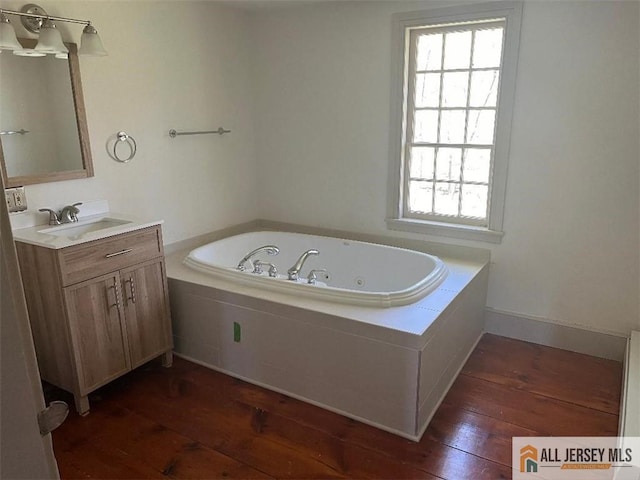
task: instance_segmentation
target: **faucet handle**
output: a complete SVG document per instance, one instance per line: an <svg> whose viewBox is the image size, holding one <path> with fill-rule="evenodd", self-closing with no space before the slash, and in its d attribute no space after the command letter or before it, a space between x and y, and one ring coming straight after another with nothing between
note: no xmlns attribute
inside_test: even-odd
<svg viewBox="0 0 640 480"><path fill-rule="evenodd" d="M38 212L48 212L49 214L49 225L60 225L61 223L57 212L51 209L47 208L42 208L38 210L40 211Z"/></svg>
<svg viewBox="0 0 640 480"><path fill-rule="evenodd" d="M72 204L69 209L70 211L70 217L73 222L77 222L78 220L77 214L81 211L77 207L83 204L82 202L79 202Z"/></svg>
<svg viewBox="0 0 640 480"><path fill-rule="evenodd" d="M277 270L274 264L269 262L264 262L260 260L256 260L254 263L254 268L253 273L258 274L262 274L263 272L263 268L261 267L269 267L268 273L270 277L274 278L277 277Z"/></svg>
<svg viewBox="0 0 640 480"><path fill-rule="evenodd" d="M327 269L314 269L309 272L307 279L307 283L310 284L316 284L317 278L317 274L320 273L327 273Z"/></svg>
<svg viewBox="0 0 640 480"><path fill-rule="evenodd" d="M77 214L81 211L76 207L83 204L81 202L65 206L61 211L59 215L61 223L68 223L77 222L78 220Z"/></svg>

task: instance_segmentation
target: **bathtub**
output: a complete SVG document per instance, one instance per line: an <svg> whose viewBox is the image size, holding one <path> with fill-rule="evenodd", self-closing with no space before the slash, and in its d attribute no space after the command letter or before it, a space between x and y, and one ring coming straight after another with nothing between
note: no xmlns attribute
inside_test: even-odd
<svg viewBox="0 0 640 480"><path fill-rule="evenodd" d="M432 417L482 333L487 285L488 259L470 256L467 247L442 247L436 256L378 244L309 235L261 231L231 236L200 247L176 251L167 256L166 263L176 355L229 375L310 403L415 441L419 440ZM279 276L275 278L236 270L238 263L249 251L266 244L278 245L279 255L260 254L258 259L275 263ZM309 257L297 283L283 278L302 252L314 248L320 255ZM311 269L327 269L328 277L318 276L319 285L303 283ZM460 258L452 258L450 253L460 254Z"/></svg>
<svg viewBox="0 0 640 480"><path fill-rule="evenodd" d="M395 247L329 237L270 231L258 231L232 236L203 246L191 251L184 261L187 266L219 278L271 291L347 304L377 307L389 307L411 304L423 298L439 286L447 275L446 265L437 257L424 253ZM278 255L269 255L263 252L252 258L273 264L278 273L273 278L266 270L259 274L253 273L252 264L244 272L238 269L239 262L249 252L263 245L276 245L279 249ZM286 271L294 264L301 254L310 249L318 250L320 255L308 257L297 281L289 280ZM310 284L307 277L311 270L317 271L317 280Z"/></svg>

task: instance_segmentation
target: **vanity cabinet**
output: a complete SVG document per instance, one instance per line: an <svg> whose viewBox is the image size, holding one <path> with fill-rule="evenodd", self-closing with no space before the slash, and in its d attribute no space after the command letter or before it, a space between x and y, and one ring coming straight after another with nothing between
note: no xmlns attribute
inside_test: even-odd
<svg viewBox="0 0 640 480"><path fill-rule="evenodd" d="M45 380L74 394L76 407L81 415L89 412L88 394L112 380L154 358L163 355L163 364L170 367L172 358L172 339L166 275L160 226L155 226L103 239L58 249L53 249L16 241L41 377Z"/></svg>

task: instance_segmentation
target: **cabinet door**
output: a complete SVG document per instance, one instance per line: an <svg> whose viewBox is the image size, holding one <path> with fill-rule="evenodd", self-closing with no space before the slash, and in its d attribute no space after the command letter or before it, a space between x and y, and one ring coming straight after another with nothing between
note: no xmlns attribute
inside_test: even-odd
<svg viewBox="0 0 640 480"><path fill-rule="evenodd" d="M172 349L172 338L168 304L167 286L163 259L156 259L128 269L121 270L120 274L122 279L125 317L132 368L136 367L152 358Z"/></svg>
<svg viewBox="0 0 640 480"><path fill-rule="evenodd" d="M129 370L131 364L126 343L126 333L124 324L121 320L122 316L122 292L118 273L103 276L65 288L65 300L69 314L69 323L74 353L78 370L79 381L82 395L87 393Z"/></svg>

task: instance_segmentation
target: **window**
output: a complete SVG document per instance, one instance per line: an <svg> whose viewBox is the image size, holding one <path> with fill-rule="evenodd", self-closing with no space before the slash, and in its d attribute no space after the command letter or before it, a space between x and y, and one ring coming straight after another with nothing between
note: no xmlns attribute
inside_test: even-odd
<svg viewBox="0 0 640 480"><path fill-rule="evenodd" d="M513 92L521 6L515 2L440 9L397 16L394 23L395 40L402 49L400 61L395 62L397 76L393 100L399 105L393 109L397 128L392 129L392 164L393 192L388 225L392 228L464 238L500 242Z"/></svg>

